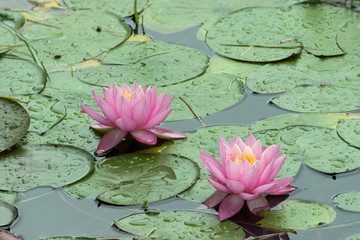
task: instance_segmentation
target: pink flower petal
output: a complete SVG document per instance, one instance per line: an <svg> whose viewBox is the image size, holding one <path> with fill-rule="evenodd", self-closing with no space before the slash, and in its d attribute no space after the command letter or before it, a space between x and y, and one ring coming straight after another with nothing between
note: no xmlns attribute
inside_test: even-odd
<svg viewBox="0 0 360 240"><path fill-rule="evenodd" d="M247 205L250 211L255 215L260 211L266 211L270 210L270 207L267 201L263 195L259 196L255 199L251 200L247 200Z"/></svg>
<svg viewBox="0 0 360 240"><path fill-rule="evenodd" d="M275 160L273 165L273 169L270 174L269 177L269 179L274 179L277 174L282 166L285 160L286 156L287 155L284 155Z"/></svg>
<svg viewBox="0 0 360 240"><path fill-rule="evenodd" d="M221 183L213 179L208 177L207 179L209 182L211 184L218 190L225 193L231 193L233 192Z"/></svg>
<svg viewBox="0 0 360 240"><path fill-rule="evenodd" d="M132 118L133 114L131 105L131 101L130 101L122 95L118 95L117 97L116 104L116 110L119 116L122 117Z"/></svg>
<svg viewBox="0 0 360 240"><path fill-rule="evenodd" d="M144 126L145 124L148 120L150 113L150 108L149 101L151 101L147 99L150 97L145 97L136 103L136 104L133 108L133 119L137 124L138 127Z"/></svg>
<svg viewBox="0 0 360 240"><path fill-rule="evenodd" d="M220 221L222 221L229 218L233 216L240 211L243 206L244 202L244 200L237 194L231 194L225 198L220 204L219 209L219 217Z"/></svg>
<svg viewBox="0 0 360 240"><path fill-rule="evenodd" d="M206 199L203 203L205 205L209 208L215 207L217 205L229 194L227 193L222 192L218 190L214 192L210 197Z"/></svg>
<svg viewBox="0 0 360 240"><path fill-rule="evenodd" d="M131 134L136 140L145 144L150 145L155 145L157 142L157 138L155 134L144 129L138 129L133 131L132 130Z"/></svg>
<svg viewBox="0 0 360 240"><path fill-rule="evenodd" d="M252 135L249 135L245 141L245 145L250 146L252 146L256 141L255 137L251 134Z"/></svg>
<svg viewBox="0 0 360 240"><path fill-rule="evenodd" d="M159 138L166 139L180 139L188 137L184 134L183 133L174 131L161 128L154 128L152 129L148 129L148 131L152 132L158 136Z"/></svg>
<svg viewBox="0 0 360 240"><path fill-rule="evenodd" d="M262 141L258 140L251 146L251 148L257 160L260 160L262 156L262 149L261 142Z"/></svg>
<svg viewBox="0 0 360 240"><path fill-rule="evenodd" d="M96 153L102 153L107 151L119 144L123 139L127 133L128 132L123 131L118 128L114 128L114 129L105 134L100 141L99 145L98 145Z"/></svg>
<svg viewBox="0 0 360 240"><path fill-rule="evenodd" d="M135 121L134 122L131 118L121 117L123 118L119 118L116 122L116 125L122 130L127 132L131 132L135 130L137 127L137 125Z"/></svg>
<svg viewBox="0 0 360 240"><path fill-rule="evenodd" d="M158 96L155 104L155 105L152 106L152 112L150 116L150 118L152 118L156 116L160 111L163 104L164 100L166 97L166 92L163 92L163 93L159 95L159 98Z"/></svg>
<svg viewBox="0 0 360 240"><path fill-rule="evenodd" d="M293 191L292 190L291 191L292 187L291 188L287 188L291 182L293 182L294 179L290 177L286 178L284 178L278 179L273 181L273 183L275 183L276 188L269 189L267 192L267 194L275 195L279 195L284 193L283 190L285 187L288 191L285 192Z"/></svg>
<svg viewBox="0 0 360 240"><path fill-rule="evenodd" d="M267 148L263 153L261 157L261 161L263 162L265 166L275 159L279 157L280 145L278 144L274 145L272 145Z"/></svg>
<svg viewBox="0 0 360 240"><path fill-rule="evenodd" d="M230 153L231 149L231 148L228 142L222 138L220 136L219 139L219 152L221 161L225 169L228 159L228 154Z"/></svg>
<svg viewBox="0 0 360 240"><path fill-rule="evenodd" d="M275 189L279 188L277 187L275 182L273 180L272 182L259 186L252 191L252 193L267 194L273 190L271 189Z"/></svg>
<svg viewBox="0 0 360 240"><path fill-rule="evenodd" d="M83 105L80 105L80 106L85 113L86 113L92 118L96 121L102 124L110 126L114 126L114 124L110 121L95 111L90 108Z"/></svg>
<svg viewBox="0 0 360 240"><path fill-rule="evenodd" d="M252 194L254 193L248 193L242 192L244 193L239 193L240 196L245 200L252 200L257 198L260 194L256 193Z"/></svg>
<svg viewBox="0 0 360 240"><path fill-rule="evenodd" d="M242 152L246 146L244 142L243 142L241 138L237 137L233 137L231 141L231 146L238 145L241 150Z"/></svg>
<svg viewBox="0 0 360 240"><path fill-rule="evenodd" d="M172 109L170 108L161 112L155 116L149 119L149 121L145 124L143 128L148 129L155 128L153 127L157 126L166 119L166 118L170 113Z"/></svg>
<svg viewBox="0 0 360 240"><path fill-rule="evenodd" d="M113 129L114 129L114 127L101 124L94 124L90 125L90 127L98 131L105 132L107 132Z"/></svg>
<svg viewBox="0 0 360 240"><path fill-rule="evenodd" d="M266 167L261 174L258 185L262 185L268 183L274 179L276 175L279 171L285 160L286 156L285 154L274 161L270 162Z"/></svg>
<svg viewBox="0 0 360 240"><path fill-rule="evenodd" d="M247 160L243 160L240 164L243 162L244 162L244 166L246 162L248 166L245 168L248 169L244 171L242 175L240 180L245 186L247 191L249 191L253 190L256 186L259 180L260 174L259 169L254 166L250 166L250 165Z"/></svg>
<svg viewBox="0 0 360 240"><path fill-rule="evenodd" d="M198 151L200 152L200 158L205 167L215 179L219 180L221 183L225 183L225 178L223 172L222 166L221 165L214 157L207 153L202 151Z"/></svg>
<svg viewBox="0 0 360 240"><path fill-rule="evenodd" d="M292 191L296 189L296 188L290 185L287 186L282 188L276 192L275 193L271 193L271 195L279 195L287 193Z"/></svg>
<svg viewBox="0 0 360 240"><path fill-rule="evenodd" d="M226 179L226 185L232 192L236 193L240 193L244 191L245 189L245 185L242 183L238 181Z"/></svg>
<svg viewBox="0 0 360 240"><path fill-rule="evenodd" d="M230 160L229 159L225 165L223 163L223 166L226 178L233 180L240 181L242 172L240 170L242 169L237 164Z"/></svg>

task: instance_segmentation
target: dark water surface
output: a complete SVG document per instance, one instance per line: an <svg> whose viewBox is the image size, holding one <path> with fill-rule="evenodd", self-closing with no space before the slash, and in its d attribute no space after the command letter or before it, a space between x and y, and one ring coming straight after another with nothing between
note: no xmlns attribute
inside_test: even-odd
<svg viewBox="0 0 360 240"><path fill-rule="evenodd" d="M16 205L19 211L19 217L11 226L11 231L26 240L34 240L45 237L56 236L118 237L128 235L119 231L111 226L114 221L133 213L142 212L141 206L117 207L104 204L99 205L94 199L76 199L66 194L62 188L56 189L45 187L35 189L19 194L19 201ZM299 189L290 194L289 199L312 201L328 205L335 209L337 214L336 220L332 223L323 227L302 231L298 231L297 235L288 233L291 240L316 239L341 239L360 232L360 217L358 213L347 212L337 208L332 202L335 193L351 191L360 191L359 182L353 179L360 179L353 176L359 174L359 170L343 174L338 174L335 181L331 176L320 173L311 169L304 164L292 184ZM242 102L224 111L203 117L204 123L209 126L214 125L232 124L249 125L259 120L280 114L289 113L289 111L283 110L269 103L275 94L262 95L254 94L244 86L246 95ZM145 29L145 33L156 41L162 41L181 44L197 48L212 57L213 53L203 41L196 40L197 27L185 31L173 34L165 35ZM175 197L171 199L149 204L149 208L154 208L160 210L196 209L201 203L187 201ZM180 121L166 122L162 127L179 131L188 132L194 131L202 126L198 119ZM29 9L32 5L23 0L10 1L0 0L0 8L8 7L14 9ZM211 208L208 212L215 212Z"/></svg>

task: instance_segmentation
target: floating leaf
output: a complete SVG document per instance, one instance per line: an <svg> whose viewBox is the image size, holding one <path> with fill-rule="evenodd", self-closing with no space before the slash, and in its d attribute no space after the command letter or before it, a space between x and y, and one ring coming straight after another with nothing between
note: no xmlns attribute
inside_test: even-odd
<svg viewBox="0 0 360 240"><path fill-rule="evenodd" d="M17 218L18 214L17 209L13 206L6 202L0 200L0 227L11 225L12 222ZM1 236L1 231L0 233L0 238Z"/></svg>
<svg viewBox="0 0 360 240"><path fill-rule="evenodd" d="M98 198L99 200L118 205L126 205L141 204L145 202L153 202L169 198L189 188L197 180L199 173L199 168L195 163L186 158L173 155L163 154L128 154L109 158L97 163L95 167L95 172L82 180L65 188L66 192L75 197L82 198L96 196L102 194Z"/></svg>
<svg viewBox="0 0 360 240"><path fill-rule="evenodd" d="M359 240L360 238L360 234L354 234L356 235L349 236L344 239L345 240Z"/></svg>
<svg viewBox="0 0 360 240"><path fill-rule="evenodd" d="M13 28L17 30L25 23L25 19L20 13L3 10L0 9L0 55L6 52L11 49L11 47L17 43L18 41L16 37L8 28L9 27Z"/></svg>
<svg viewBox="0 0 360 240"><path fill-rule="evenodd" d="M348 53L360 53L360 44L359 40L360 36L360 25L358 19L357 21L355 20L356 21L351 21L347 22L344 26L339 32L337 36L337 42L342 50Z"/></svg>
<svg viewBox="0 0 360 240"><path fill-rule="evenodd" d="M92 171L93 167L93 156L85 151L74 147L67 146L45 145L25 145L0 156L0 183L1 181L0 190L24 191L39 186L51 186L55 188L67 185L76 181L82 178Z"/></svg>
<svg viewBox="0 0 360 240"><path fill-rule="evenodd" d="M15 205L17 201L18 197L18 193L17 192L1 191L0 192L0 200L8 203L12 205Z"/></svg>
<svg viewBox="0 0 360 240"><path fill-rule="evenodd" d="M220 111L230 107L242 100L244 96L244 92L242 88L242 82L237 78L232 76L206 73L191 80L178 84L159 88L159 92L167 91L169 95L175 95L171 105L172 111L166 120L175 120L195 118L194 113L189 109L189 105L195 113L200 117Z"/></svg>
<svg viewBox="0 0 360 240"><path fill-rule="evenodd" d="M63 236L53 236L55 237L42 238L39 240L136 240L132 237L126 238L125 237L115 238L101 238L97 237L95 238L85 237L81 237ZM141 240L140 238L139 240Z"/></svg>
<svg viewBox="0 0 360 240"><path fill-rule="evenodd" d="M262 212L264 219L259 221L260 225L265 228L277 230L292 229L306 229L320 226L328 224L334 221L336 217L336 212L330 207L326 205L315 203L304 202L296 200L291 200L281 203L282 210L276 210L266 211Z"/></svg>
<svg viewBox="0 0 360 240"><path fill-rule="evenodd" d="M29 40L42 58L45 63L53 63L54 59L57 63L64 64L75 63L81 61L85 58L95 57L101 53L110 49L125 41L130 34L130 28L117 16L108 12L100 13L97 11L81 10L69 11L64 15L57 16L46 21L42 21L43 24L35 24L27 26L23 31L24 36Z"/></svg>
<svg viewBox="0 0 360 240"><path fill-rule="evenodd" d="M12 146L18 142L26 133L29 127L30 121L29 115L25 109L19 104L11 100L4 98L0 98L0 130L1 128L0 135L0 152Z"/></svg>
<svg viewBox="0 0 360 240"><path fill-rule="evenodd" d="M79 80L95 85L108 87L109 82L117 82L120 86L124 83L131 84L135 82L143 86L154 85L160 86L165 85L169 85L184 81L195 77L201 74L206 70L208 58L205 54L196 49L191 48L179 45L160 42L125 42L125 43L106 54L103 60L104 63L119 64L121 65L104 65L94 68L85 68L76 70L75 73Z"/></svg>
<svg viewBox="0 0 360 240"><path fill-rule="evenodd" d="M119 0L104 0L100 1L86 0L64 0L65 4L70 7L75 8L81 9L85 8L89 8L94 10L103 12L104 11L109 11L122 17L124 17L129 16L134 14L134 1L132 0L122 0L120 5L118 1ZM147 3L147 0L138 0L137 3L137 11L140 12L143 10Z"/></svg>
<svg viewBox="0 0 360 240"><path fill-rule="evenodd" d="M0 89L0 94L4 95L23 94L31 94L38 93L44 88L46 81L46 77L43 70L35 64L29 61L25 60L15 59L3 57L0 57L0 70L1 74Z"/></svg>
<svg viewBox="0 0 360 240"><path fill-rule="evenodd" d="M342 209L354 212L360 212L360 192L354 192L356 191L352 192L341 193L337 195L333 198L333 202L338 205L336 206Z"/></svg>
<svg viewBox="0 0 360 240"><path fill-rule="evenodd" d="M206 37L206 41L211 49L221 55L234 59L255 62L270 62L277 61L291 57L300 54L302 46L308 51L317 56L331 56L344 54L342 50L338 48L335 37L338 31L349 19L358 19L360 15L344 7L318 2L309 1L291 6L276 8L264 8L258 7L242 9L226 16L217 22L210 28ZM259 16L267 16L261 20ZM243 24L233 24L240 21Z"/></svg>
<svg viewBox="0 0 360 240"><path fill-rule="evenodd" d="M200 212L180 211L169 211L167 212L161 212L157 215L152 215L144 213L131 215L115 222L115 226L121 230L138 235L149 235L150 238L161 239L220 239L224 240L229 239L245 239L245 232L238 225L227 220L225 221L219 221L218 216L212 214Z"/></svg>
<svg viewBox="0 0 360 240"><path fill-rule="evenodd" d="M350 171L360 167L359 157L360 150L350 146L339 138L335 130L324 128L314 127L298 126L296 127L289 127L278 130L269 130L256 133L254 135L257 139L261 139L262 143L268 146L274 144L280 143L280 155L286 154L287 156L284 164L278 173L277 178L286 177L293 177L297 173L302 161L310 167L324 173L340 173Z"/></svg>
<svg viewBox="0 0 360 240"><path fill-rule="evenodd" d="M212 22L221 17L225 16L229 13L241 8L257 6L264 6L271 7L298 2L295 0L269 0L265 1L257 0L248 1L244 0L224 0L220 2L215 2L212 0L197 0L199 1L185 0L170 1L164 0L152 0L150 6L146 9L142 15L144 18L143 22L145 27L163 33L171 33L190 28L208 21Z"/></svg>
<svg viewBox="0 0 360 240"><path fill-rule="evenodd" d="M343 119L345 120L341 120L337 128L337 131L340 137L345 141L351 145L360 148L360 120L358 119Z"/></svg>

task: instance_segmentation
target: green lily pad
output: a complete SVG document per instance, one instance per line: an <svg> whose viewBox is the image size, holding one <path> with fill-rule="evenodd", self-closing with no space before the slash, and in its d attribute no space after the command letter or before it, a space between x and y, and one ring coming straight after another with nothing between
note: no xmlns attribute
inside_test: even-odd
<svg viewBox="0 0 360 240"><path fill-rule="evenodd" d="M358 119L343 119L345 120L341 120L337 128L337 131L340 137L345 141L351 145L360 148L360 120Z"/></svg>
<svg viewBox="0 0 360 240"><path fill-rule="evenodd" d="M53 63L55 61L60 64L67 64L79 62L86 58L92 58L116 46L126 40L130 34L130 27L122 22L121 18L111 13L86 10L78 10L76 11L69 11L64 15L54 17L42 22L44 24L35 24L26 26L23 30L23 34L32 44L42 58L43 62L48 63Z"/></svg>
<svg viewBox="0 0 360 240"><path fill-rule="evenodd" d="M334 113L298 113L296 114L292 113L290 114L285 114L267 118L263 120L258 121L252 125L251 129L253 133L254 132L271 129L281 129L290 126L294 126L298 125L309 126L323 127L332 129L336 129L341 119L356 118L360 118L359 114Z"/></svg>
<svg viewBox="0 0 360 240"><path fill-rule="evenodd" d="M0 130L1 128L0 135L0 152L12 146L18 142L26 133L29 127L30 121L29 115L25 109L19 104L11 100L4 98L0 98Z"/></svg>
<svg viewBox="0 0 360 240"><path fill-rule="evenodd" d="M18 214L17 209L13 206L6 202L0 200L0 227L11 225L12 222L17 218Z"/></svg>
<svg viewBox="0 0 360 240"><path fill-rule="evenodd" d="M339 32L337 36L337 42L342 50L348 53L360 53L360 42L358 41L360 37L360 26L359 21L348 21L344 26Z"/></svg>
<svg viewBox="0 0 360 240"><path fill-rule="evenodd" d="M134 1L132 0L122 0L120 5L117 0L104 0L100 1L86 0L64 0L65 4L69 7L81 9L84 8L89 8L94 10L103 12L104 11L109 11L122 17L124 17L129 16L134 14ZM137 3L137 11L139 12L143 11L143 10L147 3L147 0L138 0Z"/></svg>
<svg viewBox="0 0 360 240"><path fill-rule="evenodd" d="M10 50L14 44L15 45L18 41L18 40L14 34L7 28L10 27L16 30L17 30L22 27L22 26L25 22L25 18L20 13L16 12L9 11L3 10L0 9L0 55Z"/></svg>
<svg viewBox="0 0 360 240"><path fill-rule="evenodd" d="M44 88L46 81L46 77L44 71L39 67L35 64L29 61L25 60L8 58L4 57L0 57L0 70L1 74L0 89L0 94L4 95L23 94L30 94L39 93Z"/></svg>
<svg viewBox="0 0 360 240"><path fill-rule="evenodd" d="M223 16L238 9L256 6L262 6L271 7L300 2L296 0L270 0L266 1L256 0L249 1L243 0L225 0L218 2L211 0L197 0L199 1L185 0L170 1L164 0L153 0L151 5L146 9L142 15L145 18L143 22L145 27L163 33L171 33L190 28L208 21L211 22L215 21Z"/></svg>
<svg viewBox="0 0 360 240"><path fill-rule="evenodd" d="M333 198L333 202L338 205L336 206L342 209L354 212L360 212L360 192L354 192L356 191L352 192L341 193L337 195Z"/></svg>
<svg viewBox="0 0 360 240"><path fill-rule="evenodd" d="M336 173L340 173L350 171L360 167L359 154L360 150L350 146L339 138L335 130L317 127L297 126L295 127L289 127L278 130L270 130L259 132L254 134L255 137L261 139L263 144L270 145L280 143L280 155L286 154L287 157L284 164L278 173L277 178L284 177L293 177L297 173L302 161L310 167L321 172L329 174Z"/></svg>
<svg viewBox="0 0 360 240"><path fill-rule="evenodd" d="M81 237L63 236L53 236L55 237L42 238L39 240L136 240L132 237L126 238L127 237L113 238L101 238L97 237L95 238L85 237ZM139 240L141 240L140 238Z"/></svg>
<svg viewBox="0 0 360 240"><path fill-rule="evenodd" d="M75 197L80 198L92 197L101 194L98 199L105 202L118 205L126 205L141 204L145 202L153 202L169 198L185 190L195 183L199 174L199 169L196 163L186 158L178 156L166 154L127 154L119 156L112 157L96 163L94 172L84 179L65 188L66 192Z"/></svg>
<svg viewBox="0 0 360 240"><path fill-rule="evenodd" d="M264 218L258 222L260 226L265 228L277 230L295 229L302 230L322 226L330 223L334 221L336 217L336 212L332 208L327 205L317 203L309 202L304 202L296 200L291 200L281 203L282 210L274 210L262 212Z"/></svg>
<svg viewBox="0 0 360 240"><path fill-rule="evenodd" d="M121 65L104 65L94 68L85 68L76 70L75 73L79 80L95 85L102 86L108 86L110 82L117 82L120 86L124 83L131 84L135 82L143 86L154 85L160 86L173 84L193 78L201 74L206 70L208 58L205 54L196 49L191 48L179 45L160 42L125 42L125 43L106 54L103 60L104 63L119 64Z"/></svg>
<svg viewBox="0 0 360 240"><path fill-rule="evenodd" d="M245 234L240 226L227 220L221 222L216 215L201 212L181 211L170 211L166 212L161 212L157 215L152 215L144 213L131 215L115 222L115 226L121 230L138 235L144 235L149 234L149 238L162 239L187 239L191 240L200 239L220 239L224 240L229 239L245 239Z"/></svg>
<svg viewBox="0 0 360 240"><path fill-rule="evenodd" d="M191 80L178 84L158 88L158 92L162 92L166 91L170 95L175 95L175 96L170 106L172 111L166 120L178 120L196 118L186 103L188 103L194 112L200 117L220 111L230 107L241 101L244 96L244 92L242 88L242 82L236 77L225 75L206 73Z"/></svg>
<svg viewBox="0 0 360 240"><path fill-rule="evenodd" d="M0 200L8 203L12 205L15 205L17 201L18 197L18 193L17 192L1 191L0 192Z"/></svg>
<svg viewBox="0 0 360 240"><path fill-rule="evenodd" d="M242 9L228 15L214 24L209 30L206 37L206 41L210 48L219 54L223 56L234 59L253 62L273 62L288 58L299 54L302 50L302 46L308 51L317 56L333 56L345 54L337 45L336 40L336 35L339 29L349 20L359 18L360 14L357 14L350 10L343 7L325 3L309 1L285 7L275 8L264 8L258 7ZM266 18L259 19L259 16L266 16ZM240 21L243 24L233 24ZM324 22L329 23L324 26Z"/></svg>
<svg viewBox="0 0 360 240"><path fill-rule="evenodd" d="M82 178L91 172L93 168L93 156L84 150L69 146L45 145L25 145L0 156L0 181L2 182L0 189L4 190L19 191L24 191L39 186L51 186L55 188L67 185L76 181Z"/></svg>
<svg viewBox="0 0 360 240"><path fill-rule="evenodd" d="M66 115L66 109L63 103L57 99L50 97L50 96L34 94L35 95L19 95L15 96L15 97L24 101L28 103L23 105L28 112L30 116L30 120L31 124L30 123L29 131L33 131L40 134L44 133L53 127L63 119Z"/></svg>
<svg viewBox="0 0 360 240"><path fill-rule="evenodd" d="M360 240L360 234L354 234L356 235L352 235L345 238L345 240Z"/></svg>

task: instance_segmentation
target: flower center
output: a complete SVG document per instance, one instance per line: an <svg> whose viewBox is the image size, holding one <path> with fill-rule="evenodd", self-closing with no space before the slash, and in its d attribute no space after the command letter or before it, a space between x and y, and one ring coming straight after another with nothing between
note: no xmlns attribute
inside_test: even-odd
<svg viewBox="0 0 360 240"><path fill-rule="evenodd" d="M127 92L127 90L125 90L124 97L128 99L129 101L131 98L132 94Z"/></svg>
<svg viewBox="0 0 360 240"><path fill-rule="evenodd" d="M257 160L255 155L252 150L249 146L246 146L244 150L241 155L238 155L237 158L234 159L237 164L238 164L243 160L245 159L246 160L251 164L249 165L253 165L256 161Z"/></svg>

